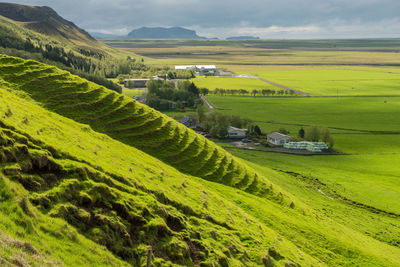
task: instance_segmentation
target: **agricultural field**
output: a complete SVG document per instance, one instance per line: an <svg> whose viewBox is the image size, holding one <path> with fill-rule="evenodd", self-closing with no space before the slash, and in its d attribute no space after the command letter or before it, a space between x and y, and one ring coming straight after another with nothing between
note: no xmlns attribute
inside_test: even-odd
<svg viewBox="0 0 400 267"><path fill-rule="evenodd" d="M259 71L244 71L239 73L250 74L275 82L311 95L400 95L400 69L391 68L363 67L345 67L302 67L282 69L274 69L270 67L269 70Z"/></svg>
<svg viewBox="0 0 400 267"><path fill-rule="evenodd" d="M105 44L142 56L146 64L162 65L211 64L234 71L262 70L266 67L292 66L333 65L346 66L350 65L380 66L384 65L399 66L400 52L400 43L398 39L362 40L316 40L310 41L296 40L257 40L235 41L211 40L149 40L127 39L101 39Z"/></svg>
<svg viewBox="0 0 400 267"><path fill-rule="evenodd" d="M122 94L128 97L132 98L136 96L140 96L139 97L143 95L143 90L141 89L129 89L125 88L122 90Z"/></svg>
<svg viewBox="0 0 400 267"><path fill-rule="evenodd" d="M290 135L296 137L299 129L310 125L325 126L329 127L335 142L334 148L345 154L339 155L303 156L262 152L243 152L233 151L239 156L263 166L268 166L286 171L290 171L317 178L329 187L347 197L375 207L396 212L400 211L398 200L400 193L399 179L400 165L400 128L399 124L400 110L400 97L350 97L328 98L324 97L298 98L267 98L207 96L209 102L224 113L236 115L241 115L245 109L246 116L252 119L261 127L264 132L268 132L284 128L288 130Z"/></svg>
<svg viewBox="0 0 400 267"><path fill-rule="evenodd" d="M182 41L174 40L134 40L124 39L120 40L104 39L103 42L110 45L143 57L145 63L151 65L170 65L215 64L219 68L231 71L240 74L251 74L293 89L312 95L400 95L400 68L400 46L397 39L387 40L340 40L290 41L269 40L235 41L201 40ZM198 85L210 86L209 89L231 87L236 83L238 87L255 87L258 82L247 80L233 80L225 83L214 81L205 82L201 80Z"/></svg>
<svg viewBox="0 0 400 267"><path fill-rule="evenodd" d="M282 90L281 88L267 83L263 81L257 79L247 78L236 78L214 77L198 77L192 80L196 85L197 87L202 88L207 88L211 90L215 90L216 88L223 89L232 89L236 90L243 89L249 91L255 89L259 90L266 89L274 90L279 91L277 90Z"/></svg>

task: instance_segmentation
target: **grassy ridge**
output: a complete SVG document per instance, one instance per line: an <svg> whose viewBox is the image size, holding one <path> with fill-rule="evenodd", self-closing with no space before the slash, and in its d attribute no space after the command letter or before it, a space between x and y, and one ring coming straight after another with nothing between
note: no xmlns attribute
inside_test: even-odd
<svg viewBox="0 0 400 267"><path fill-rule="evenodd" d="M0 58L0 76L6 83L11 83L14 88L24 92L47 108L79 122L89 124L93 129L107 134L113 138L138 148L190 174L202 177L212 181L218 181L228 185L237 187L251 193L274 198L274 194L269 190L269 184L267 179L258 175L251 169L243 165L225 151L219 148L205 138L168 117L133 100L88 82L52 67L30 61L26 61L4 56Z"/></svg>
<svg viewBox="0 0 400 267"><path fill-rule="evenodd" d="M134 266L144 265L148 245L153 247L156 266L171 266L175 265L192 266L203 262L203 266L221 265L226 266L245 266L251 264L261 265L263 257L280 265L290 259L304 264L317 263L312 257L298 254L296 247L287 240L273 241L279 236L273 230L260 224L257 218L250 216L212 190L213 185L203 185L199 179L185 175L144 153L91 130L88 126L79 124L43 109L0 88L1 115L0 140L2 145L0 151L0 170L6 176L1 180L5 183L20 184L24 187L15 190L25 192L26 204L17 210L32 224L22 234L29 242L37 243L28 231L39 231L35 226L39 215L43 222L56 221L56 226L40 229L51 233L62 222L51 218L61 218L77 229L82 235L105 247L115 255ZM82 237L76 237L71 229L72 242L81 242L82 253L71 255L69 260L63 258L69 254L57 251L60 261L70 265L80 261L88 249L82 246L90 242ZM119 261L105 253L104 257L95 253L86 260L95 265L124 265ZM275 260L264 253L274 244L279 257ZM7 209L2 203L2 210L8 218L15 215L15 211ZM1 220L0 224L10 232L11 227ZM272 203L271 208L278 210L283 208ZM3 189L2 194L10 194L8 189ZM39 250L44 256L49 253ZM227 210L220 210L223 205ZM63 231L58 238L63 237Z"/></svg>

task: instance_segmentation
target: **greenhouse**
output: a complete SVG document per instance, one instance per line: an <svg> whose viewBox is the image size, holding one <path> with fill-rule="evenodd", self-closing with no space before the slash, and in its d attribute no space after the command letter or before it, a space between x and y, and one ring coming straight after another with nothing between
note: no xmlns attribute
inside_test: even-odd
<svg viewBox="0 0 400 267"><path fill-rule="evenodd" d="M303 141L301 142L289 142L285 144L284 143L284 148L291 149L303 150L307 150L311 152L322 152L322 150L328 149L328 146L323 142L315 142Z"/></svg>

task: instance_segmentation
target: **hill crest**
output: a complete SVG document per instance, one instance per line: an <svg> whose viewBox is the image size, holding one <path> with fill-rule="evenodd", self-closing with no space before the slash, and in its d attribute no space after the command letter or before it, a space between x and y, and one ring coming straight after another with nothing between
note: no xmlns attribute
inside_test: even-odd
<svg viewBox="0 0 400 267"><path fill-rule="evenodd" d="M42 34L64 38L73 41L84 41L95 42L96 40L88 33L71 22L63 18L55 11L51 8L46 6L32 6L9 3L0 3L0 15L12 20L26 28Z"/></svg>

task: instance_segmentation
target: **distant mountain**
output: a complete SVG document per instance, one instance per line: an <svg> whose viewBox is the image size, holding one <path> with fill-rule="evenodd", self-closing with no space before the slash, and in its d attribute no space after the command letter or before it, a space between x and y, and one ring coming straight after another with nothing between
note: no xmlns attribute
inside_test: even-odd
<svg viewBox="0 0 400 267"><path fill-rule="evenodd" d="M247 36L235 36L233 37L229 37L225 39L227 40L259 40L260 38L261 37Z"/></svg>
<svg viewBox="0 0 400 267"><path fill-rule="evenodd" d="M133 38L156 39L205 39L205 38L198 36L195 31L187 29L180 27L165 28L161 27L141 27L141 28L133 30L128 35L129 38Z"/></svg>
<svg viewBox="0 0 400 267"><path fill-rule="evenodd" d="M49 7L43 6L32 6L9 3L0 3L0 15L19 23L23 27L49 36L65 38L72 41L85 42L95 41L90 35L90 34L78 27L73 23L59 16L54 10Z"/></svg>
<svg viewBox="0 0 400 267"><path fill-rule="evenodd" d="M107 34L95 32L90 32L90 35L94 38L98 39L105 38L126 38L126 36L124 36L113 34Z"/></svg>

